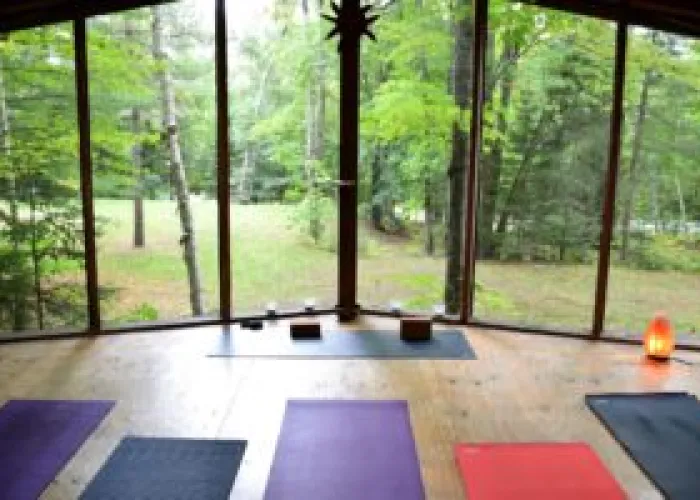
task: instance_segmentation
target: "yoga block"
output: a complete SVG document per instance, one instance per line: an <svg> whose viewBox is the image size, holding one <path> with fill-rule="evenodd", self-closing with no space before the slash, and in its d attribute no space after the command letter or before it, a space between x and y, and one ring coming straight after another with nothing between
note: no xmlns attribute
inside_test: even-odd
<svg viewBox="0 0 700 500"><path fill-rule="evenodd" d="M400 336L403 341L410 342L426 342L432 340L432 324L430 319L426 317L413 317L411 318L403 318L400 323Z"/></svg>
<svg viewBox="0 0 700 500"><path fill-rule="evenodd" d="M291 338L296 340L300 339L321 339L321 326L318 321L310 320L296 320L291 322L290 327Z"/></svg>
<svg viewBox="0 0 700 500"><path fill-rule="evenodd" d="M264 326L264 324L262 320L252 319L250 320L245 320L240 323L241 327L241 328L245 329L256 330L262 330Z"/></svg>

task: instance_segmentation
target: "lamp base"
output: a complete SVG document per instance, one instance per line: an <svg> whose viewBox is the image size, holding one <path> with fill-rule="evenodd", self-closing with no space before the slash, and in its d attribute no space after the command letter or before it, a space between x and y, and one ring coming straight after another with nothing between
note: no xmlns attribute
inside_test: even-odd
<svg viewBox="0 0 700 500"><path fill-rule="evenodd" d="M654 355L648 354L646 355L647 359L657 362L669 362L671 358L669 357L671 356L658 355Z"/></svg>

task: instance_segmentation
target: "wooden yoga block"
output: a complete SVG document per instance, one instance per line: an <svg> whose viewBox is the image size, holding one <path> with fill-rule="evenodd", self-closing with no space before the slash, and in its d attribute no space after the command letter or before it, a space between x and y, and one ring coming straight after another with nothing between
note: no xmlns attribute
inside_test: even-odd
<svg viewBox="0 0 700 500"><path fill-rule="evenodd" d="M407 342L426 342L432 340L432 323L430 318L424 317L412 317L410 318L402 318L400 324L400 339Z"/></svg>
<svg viewBox="0 0 700 500"><path fill-rule="evenodd" d="M290 323L290 331L292 339L298 340L299 339L321 339L321 326L319 322L314 320L309 320L301 319L299 320L295 320Z"/></svg>

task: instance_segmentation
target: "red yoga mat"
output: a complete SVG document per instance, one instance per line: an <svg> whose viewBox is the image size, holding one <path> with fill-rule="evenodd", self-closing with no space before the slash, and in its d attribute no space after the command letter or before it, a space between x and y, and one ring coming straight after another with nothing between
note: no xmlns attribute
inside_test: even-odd
<svg viewBox="0 0 700 500"><path fill-rule="evenodd" d="M627 496L590 447L583 443L540 443L502 444L488 443L484 444L458 444L455 449L457 463L464 482L468 500L624 500Z"/></svg>

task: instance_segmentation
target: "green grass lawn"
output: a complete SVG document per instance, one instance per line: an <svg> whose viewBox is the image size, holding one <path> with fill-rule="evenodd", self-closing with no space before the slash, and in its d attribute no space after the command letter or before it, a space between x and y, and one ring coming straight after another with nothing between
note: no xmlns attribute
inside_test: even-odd
<svg viewBox="0 0 700 500"><path fill-rule="evenodd" d="M261 311L268 302L276 302L280 308L299 308L306 298L315 298L319 306L334 306L336 299L337 268L334 221L329 221L322 244L316 245L303 235L294 207L286 205L234 205L232 210L233 298L237 315ZM186 273L179 244L179 223L175 204L170 201L150 201L146 203L146 249L132 248L132 207L129 201L97 200L96 213L107 220L98 245L100 282L108 289L103 302L106 320L114 322L185 317L190 315ZM544 265L532 263L514 264L479 262L477 268L476 314L481 318L550 326L587 329L591 322L596 268L592 265ZM443 300L445 258L424 256L419 243L405 238L387 238L362 230L360 236L359 286L358 297L362 305L384 307L392 300L399 300L406 309L427 310ZM653 312L659 309L668 311L680 331L695 331L700 325L700 275L615 268L611 274L607 326L616 329L641 331ZM208 310L215 311L218 291L218 274L216 204L212 201L195 201L193 205L202 278Z"/></svg>

